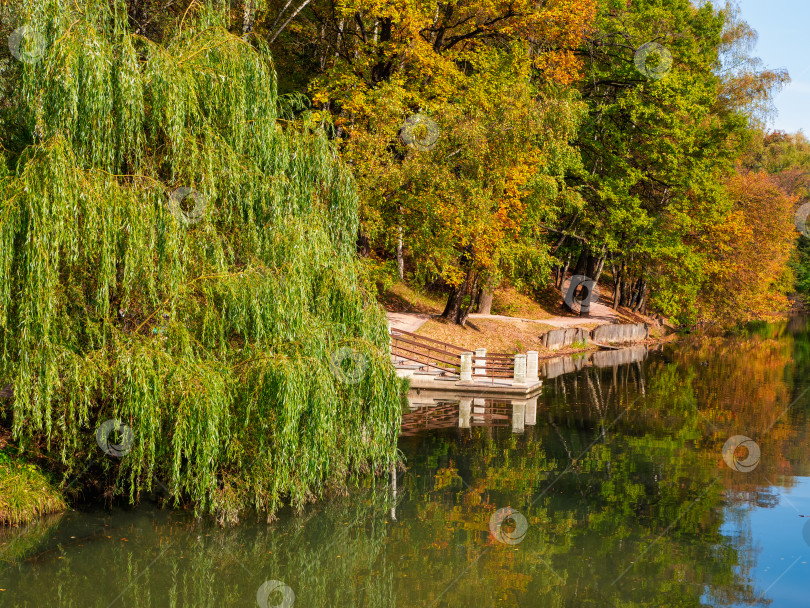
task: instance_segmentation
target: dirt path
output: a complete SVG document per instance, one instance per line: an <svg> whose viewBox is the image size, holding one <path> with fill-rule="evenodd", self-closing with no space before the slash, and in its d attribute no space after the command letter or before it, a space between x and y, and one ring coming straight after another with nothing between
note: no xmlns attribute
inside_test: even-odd
<svg viewBox="0 0 810 608"><path fill-rule="evenodd" d="M431 315L415 313L386 312L390 329L391 328L414 333L427 321L431 318Z"/></svg>
<svg viewBox="0 0 810 608"><path fill-rule="evenodd" d="M477 318L484 319L517 320L542 323L558 327L574 327L586 324L607 324L619 321L621 317L610 307L601 303L593 303L590 308L590 314L588 317L566 316L555 316L542 319L525 319L500 315L487 315L474 313L469 315L470 320Z"/></svg>
<svg viewBox="0 0 810 608"><path fill-rule="evenodd" d="M606 324L620 321L620 316L610 307L601 303L595 303L591 305L590 316L586 317L564 316L556 316L543 319L528 319L499 315L487 315L474 313L469 315L469 319L491 319L509 321L537 322L556 327L574 327L587 324ZM405 331L414 332L433 316L431 315L412 313L387 312L387 316L390 327Z"/></svg>

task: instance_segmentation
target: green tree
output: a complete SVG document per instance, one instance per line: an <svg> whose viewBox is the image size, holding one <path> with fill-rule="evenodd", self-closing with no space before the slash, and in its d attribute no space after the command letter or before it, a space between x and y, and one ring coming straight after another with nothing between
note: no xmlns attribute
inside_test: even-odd
<svg viewBox="0 0 810 608"><path fill-rule="evenodd" d="M563 0L539 5L529 2L495 4L474 0L460 3L352 2L334 7L311 3L301 14L306 17L283 32L278 40L282 62L300 61L317 75L308 85L315 106L331 116L343 155L358 179L361 197L361 241L384 255L401 254L403 243L418 280L440 279L450 289L444 317L463 324L483 284L504 275L547 276L551 261L537 222L564 199L574 196L565 186L563 175L577 166L577 155L570 145L581 111L567 86L578 77L578 62L568 49L577 46L594 10L591 0ZM413 115L426 119L417 128L416 142L407 141ZM255 31L265 31L259 19Z"/></svg>
<svg viewBox="0 0 810 608"><path fill-rule="evenodd" d="M723 40L728 15L706 3L697 7L687 0L672 2L644 0L632 3L608 1L600 3L595 31L582 50L588 70L580 88L589 111L578 140L585 171L571 176L569 182L579 188L586 203L584 209L570 207L561 215L556 229L565 236L557 257L575 259L574 272L597 278L607 260L611 265L614 284L614 307L623 304L637 310L646 306L648 297L655 310L684 319L695 319L697 299L713 262L712 232L733 210L721 182L732 172L738 149L734 142L745 135L749 120L744 108L752 99L731 96L728 80L740 75L722 76L718 67L721 54L734 37ZM765 93L772 90L782 80L770 74L756 74Z"/></svg>
<svg viewBox="0 0 810 608"><path fill-rule="evenodd" d="M3 411L20 446L39 449L62 464L66 480L97 478L104 489L126 490L134 501L156 476L165 479L178 501L189 501L195 510L234 520L247 505L272 511L288 498L297 506L344 482L349 472L389 465L393 458L399 417L398 382L386 354L387 334L384 313L361 287L356 257L357 201L354 182L318 126L284 129L270 56L226 31L231 19L228 3L190 6L182 19L167 25L159 42L137 33L124 2L72 4L42 0L28 6L21 18L48 42L40 61L21 66L18 101L26 136L4 145L11 172L0 174L0 386L10 385L14 395ZM134 444L120 461L103 454L93 435L104 419L119 419L133 428Z"/></svg>

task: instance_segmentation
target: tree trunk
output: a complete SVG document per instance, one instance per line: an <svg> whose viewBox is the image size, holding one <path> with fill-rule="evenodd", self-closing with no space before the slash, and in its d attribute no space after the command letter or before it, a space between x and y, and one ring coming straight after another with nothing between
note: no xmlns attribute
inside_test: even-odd
<svg viewBox="0 0 810 608"><path fill-rule="evenodd" d="M242 38L246 40L250 32L253 30L254 14L253 0L246 0L244 3L243 22L242 27Z"/></svg>
<svg viewBox="0 0 810 608"><path fill-rule="evenodd" d="M593 289L589 289L586 297L582 301L580 305L580 316L590 316L590 305L595 301L592 299L593 291L597 287L594 283Z"/></svg>
<svg viewBox="0 0 810 608"><path fill-rule="evenodd" d="M402 235L403 233L402 226L401 223L398 227L398 237L396 249L397 272L400 280L404 280L404 267L403 244L403 239Z"/></svg>
<svg viewBox="0 0 810 608"><path fill-rule="evenodd" d="M598 260L593 277L592 278L597 284L599 280L604 267L605 261L605 257L603 256Z"/></svg>
<svg viewBox="0 0 810 608"><path fill-rule="evenodd" d="M615 265L611 264L611 268L613 280L613 300L612 307L615 311L618 305L619 287L618 281L619 279L618 270Z"/></svg>
<svg viewBox="0 0 810 608"><path fill-rule="evenodd" d="M624 279L624 272L625 266L623 261L620 267L613 267L614 279L614 294L613 309L616 310L621 304L622 294L623 296L622 282Z"/></svg>
<svg viewBox="0 0 810 608"><path fill-rule="evenodd" d="M569 253L566 259L566 261L561 273L559 282L558 289L562 290L566 277L570 264L571 254Z"/></svg>
<svg viewBox="0 0 810 608"><path fill-rule="evenodd" d="M637 279L631 283L629 290L629 296L627 304L627 307L633 310L637 302L638 298L638 291L639 283L640 279Z"/></svg>
<svg viewBox="0 0 810 608"><path fill-rule="evenodd" d="M368 257L371 251L370 240L367 234L359 231L356 245L358 254L362 257Z"/></svg>
<svg viewBox="0 0 810 608"><path fill-rule="evenodd" d="M551 251L552 254L556 254L557 250L563 245L567 236L566 232L571 231L575 224L579 214L579 210L574 215L571 221L568 226L562 234L560 238Z"/></svg>
<svg viewBox="0 0 810 608"><path fill-rule="evenodd" d="M583 246L574 269L573 275L583 275L586 271L589 254L587 246Z"/></svg>
<svg viewBox="0 0 810 608"><path fill-rule="evenodd" d="M599 260L598 258L589 253L587 257L587 261L586 265L585 274L588 278L594 278L597 268Z"/></svg>
<svg viewBox="0 0 810 608"><path fill-rule="evenodd" d="M460 310L458 318L456 322L463 327L466 327L467 320L470 313L475 302L475 298L473 297L478 291L479 278L477 272L473 276L472 284L469 289L470 299L466 306L462 307Z"/></svg>
<svg viewBox="0 0 810 608"><path fill-rule="evenodd" d="M491 278L485 281L482 287L478 303L478 314L491 314L491 308L494 295L494 285Z"/></svg>
<svg viewBox="0 0 810 608"><path fill-rule="evenodd" d="M646 288L646 282L641 278L639 278L638 292L635 303L632 310L635 312L639 311L643 305Z"/></svg>
<svg viewBox="0 0 810 608"><path fill-rule="evenodd" d="M468 295L472 295L477 287L477 278L471 269L467 274L463 282L450 293L444 310L441 316L445 320L462 325L466 322L467 317L469 314L472 302L462 309L463 299Z"/></svg>
<svg viewBox="0 0 810 608"><path fill-rule="evenodd" d="M449 295L445 308L441 316L443 319L454 322L457 317L461 302L463 285L458 287L453 288Z"/></svg>
<svg viewBox="0 0 810 608"><path fill-rule="evenodd" d="M271 35L269 39L269 43L272 44L276 39L279 35L300 12L309 4L311 0L304 0L300 6L296 9L294 11L284 23Z"/></svg>

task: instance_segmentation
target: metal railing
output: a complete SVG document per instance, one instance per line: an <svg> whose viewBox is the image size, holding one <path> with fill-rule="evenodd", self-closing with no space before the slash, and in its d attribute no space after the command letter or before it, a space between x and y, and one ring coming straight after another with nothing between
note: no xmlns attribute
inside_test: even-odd
<svg viewBox="0 0 810 608"><path fill-rule="evenodd" d="M454 375L461 375L461 355L472 352L461 347L406 331L392 328L390 332L391 340L391 354L426 367L435 369ZM486 353L478 351L472 353L473 378L478 380L502 378L509 379L514 377L515 356L507 353Z"/></svg>

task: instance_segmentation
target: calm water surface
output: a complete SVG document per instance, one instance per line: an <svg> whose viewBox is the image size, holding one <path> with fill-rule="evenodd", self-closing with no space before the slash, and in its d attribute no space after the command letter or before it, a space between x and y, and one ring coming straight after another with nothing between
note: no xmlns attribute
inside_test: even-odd
<svg viewBox="0 0 810 608"><path fill-rule="evenodd" d="M386 482L313 506L300 515L283 512L275 523L246 521L227 529L146 504L133 510L71 512L28 528L0 531L0 606L129 607L331 606L342 607L605 607L770 606L782 608L810 606L810 330L804 318L757 328L744 338L682 342L648 354L642 361L600 368L590 366L546 381L541 397L528 403L453 398L437 401L414 395L399 444L408 468L396 476L396 494ZM735 435L751 439L724 456L723 446Z"/></svg>

